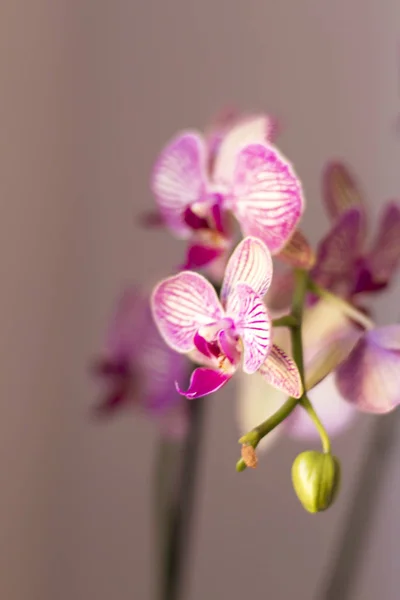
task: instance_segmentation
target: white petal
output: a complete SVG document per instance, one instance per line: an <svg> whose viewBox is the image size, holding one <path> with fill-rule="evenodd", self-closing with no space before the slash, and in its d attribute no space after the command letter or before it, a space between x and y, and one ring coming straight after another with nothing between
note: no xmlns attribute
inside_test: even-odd
<svg viewBox="0 0 400 600"><path fill-rule="evenodd" d="M204 141L197 132L183 132L172 140L162 152L154 168L152 176L152 188L161 212L167 223L176 233L185 236L190 232L184 221L183 216L185 209L194 203L202 200L207 182L206 169L206 154Z"/></svg>
<svg viewBox="0 0 400 600"><path fill-rule="evenodd" d="M257 115L240 120L236 125L232 127L224 137L218 151L213 176L213 178L216 182L230 185L232 181L238 153L247 145L267 142L272 134L274 128L274 124L271 118L266 115Z"/></svg>

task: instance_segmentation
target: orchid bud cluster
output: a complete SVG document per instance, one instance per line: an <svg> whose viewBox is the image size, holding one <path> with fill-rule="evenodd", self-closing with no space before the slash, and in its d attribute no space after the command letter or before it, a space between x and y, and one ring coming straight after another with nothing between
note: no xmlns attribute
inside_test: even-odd
<svg viewBox="0 0 400 600"><path fill-rule="evenodd" d="M181 268L155 285L149 302L136 290L125 293L111 327L107 348L96 369L110 385L101 407L103 411L123 404L129 397L169 426L168 431L184 431L185 404L218 391L234 377L246 382L248 393L240 395L240 413L251 430L240 438L242 456L237 465L238 472L257 465L256 447L275 428L290 433L304 429L305 419L314 427L322 441L323 453L307 451L296 458L292 471L294 488L304 507L311 512L327 509L337 494L340 463L331 453L328 431L340 430L357 410L378 413L391 412L400 402L400 325L375 326L370 308L364 304L368 297L387 289L400 262L400 203L391 200L386 206L374 242L366 249L367 216L363 196L348 169L341 163L330 163L323 174L323 197L332 226L314 252L299 227L306 206L301 182L291 163L275 146L277 127L268 115L243 116L230 113L219 119L204 135L196 131L182 131L167 144L154 165L151 182L158 214L150 220L164 225L175 236L186 241L186 255ZM189 382L184 381L188 364L193 364ZM329 391L314 401L315 391ZM268 417L254 422L255 413ZM260 392L252 399L254 384Z"/></svg>

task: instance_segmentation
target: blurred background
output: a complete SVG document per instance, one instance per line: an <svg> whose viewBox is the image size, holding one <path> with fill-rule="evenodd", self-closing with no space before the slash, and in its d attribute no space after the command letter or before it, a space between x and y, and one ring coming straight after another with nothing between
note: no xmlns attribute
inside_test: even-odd
<svg viewBox="0 0 400 600"><path fill-rule="evenodd" d="M395 0L249 0L245 2L168 0L3 0L0 9L0 190L1 194L0 393L2 416L0 423L0 597L5 600L151 600L155 584L151 499L151 475L157 439L156 427L131 412L100 425L89 418L96 391L86 366L100 347L114 298L126 281L151 282L182 258L183 246L165 233L147 232L136 226L137 215L153 205L148 183L153 160L170 135L184 127L201 127L226 104L247 110L265 110L279 117L283 129L278 143L303 180L309 205L304 228L314 242L328 226L320 200L320 173L325 161L335 156L348 160L363 183L373 216L385 199L400 196L399 136L393 127L400 109L399 80L400 4ZM368 450L373 419L361 416L353 428L334 442L335 453L343 460L343 489L337 504L326 513L312 516L304 512L291 490L290 464L305 445L281 439L253 472L238 475L234 468L238 453L233 384L209 403L185 600L240 599L248 595L279 600L323 600L321 589L336 556L363 458ZM374 515L364 524L368 531L350 597L355 600L397 600L400 575L396 562L400 551L400 469L399 462L388 457ZM399 319L399 286L376 304L381 323Z"/></svg>

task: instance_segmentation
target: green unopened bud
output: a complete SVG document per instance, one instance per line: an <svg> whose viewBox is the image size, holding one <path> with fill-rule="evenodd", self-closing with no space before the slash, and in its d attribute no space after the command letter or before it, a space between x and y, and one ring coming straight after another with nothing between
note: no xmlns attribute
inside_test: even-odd
<svg viewBox="0 0 400 600"><path fill-rule="evenodd" d="M239 472L244 472L242 471L246 470L247 466L242 458L238 460L236 464L236 471Z"/></svg>
<svg viewBox="0 0 400 600"><path fill-rule="evenodd" d="M292 480L295 491L302 505L308 512L313 513L325 510L333 503L339 490L340 480L340 464L337 458L328 453L323 453L315 451L306 451L297 456L292 466Z"/></svg>

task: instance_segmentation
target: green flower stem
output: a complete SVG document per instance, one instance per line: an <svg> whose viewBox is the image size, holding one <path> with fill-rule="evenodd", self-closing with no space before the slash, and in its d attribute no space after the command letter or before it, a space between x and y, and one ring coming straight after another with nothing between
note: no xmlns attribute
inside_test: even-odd
<svg viewBox="0 0 400 600"><path fill-rule="evenodd" d="M300 399L291 397L269 418L242 437L239 441L240 444L251 445L254 449L266 435L287 418L294 409L299 404L305 409L314 423L320 435L324 452L330 453L330 442L329 437L314 409L305 392ZM304 304L305 298L309 283L308 272L301 270L295 270L295 291L290 315L277 319L278 325L274 322L274 326L286 326L290 327L293 357L298 368L303 387L305 389L304 365L302 335L302 321ZM246 469L246 465L241 458L236 465L236 470L240 472Z"/></svg>
<svg viewBox="0 0 400 600"><path fill-rule="evenodd" d="M183 454L179 481L176 492L176 499L170 514L170 521L165 562L165 576L163 600L177 600L183 597L183 581L185 562L189 553L189 548L192 518L195 498L195 487L198 477L200 458L201 444L204 437L205 414L207 398L199 398L194 402L189 403L189 431L184 441L182 450Z"/></svg>
<svg viewBox="0 0 400 600"><path fill-rule="evenodd" d="M308 276L307 272L299 270L295 270L295 291L292 304L292 309L291 314L296 320L296 325L291 327L291 336L293 357L299 370L301 380L304 388L305 377L304 379L304 363L302 337L302 327L303 309L308 281Z"/></svg>
<svg viewBox="0 0 400 600"><path fill-rule="evenodd" d="M303 355L302 328L301 328L305 295L309 285L310 280L307 273L299 271L295 271L296 281L296 292L293 300L292 313L298 320L299 325L291 328L291 336L293 356L299 370L300 375L304 390L306 389L305 384L304 361ZM312 404L308 398L305 390L303 395L299 401L299 403L306 411L314 423L320 436L324 453L330 453L331 446L329 437Z"/></svg>
<svg viewBox="0 0 400 600"><path fill-rule="evenodd" d="M374 328L374 324L372 320L368 318L365 314L358 310L348 302L342 298L323 288L310 279L308 281L308 289L320 298L325 299L335 304L341 309L344 314L362 326L363 328L368 330Z"/></svg>
<svg viewBox="0 0 400 600"><path fill-rule="evenodd" d="M331 446L329 437L323 425L315 411L313 406L305 393L300 400L300 404L306 411L310 417L313 421L316 428L320 436L323 449L324 453L329 454L331 453Z"/></svg>
<svg viewBox="0 0 400 600"><path fill-rule="evenodd" d="M256 448L259 443L266 435L287 418L297 405L300 399L290 397L274 414L247 434L240 438L239 443L242 444L247 444ZM247 468L242 458L236 463L236 469L239 473Z"/></svg>
<svg viewBox="0 0 400 600"><path fill-rule="evenodd" d="M275 327L292 327L297 325L297 321L295 317L293 315L289 314L273 320L271 324Z"/></svg>

